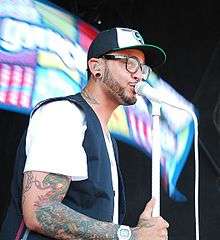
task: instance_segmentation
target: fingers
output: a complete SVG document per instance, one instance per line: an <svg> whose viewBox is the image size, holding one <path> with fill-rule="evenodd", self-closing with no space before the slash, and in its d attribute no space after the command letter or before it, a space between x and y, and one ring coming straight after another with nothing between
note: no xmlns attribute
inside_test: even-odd
<svg viewBox="0 0 220 240"><path fill-rule="evenodd" d="M162 219L164 220L164 224L165 228L169 228L169 224L166 220Z"/></svg>
<svg viewBox="0 0 220 240"><path fill-rule="evenodd" d="M161 234L161 239L168 240L168 233L167 229L166 229L162 231Z"/></svg>
<svg viewBox="0 0 220 240"><path fill-rule="evenodd" d="M157 224L160 228L167 229L169 227L169 223L160 216L161 217L154 218L157 219Z"/></svg>
<svg viewBox="0 0 220 240"><path fill-rule="evenodd" d="M154 217L152 216L153 210L155 206L155 202L156 202L154 198L152 198L146 205L144 210L140 216L138 224L137 233L139 237L137 239L141 240L148 239L168 240L168 231L167 229L169 226L168 222L161 217L162 216Z"/></svg>
<svg viewBox="0 0 220 240"><path fill-rule="evenodd" d="M167 229L162 229L161 232L161 236L163 237L167 237L168 236L168 232Z"/></svg>
<svg viewBox="0 0 220 240"><path fill-rule="evenodd" d="M151 239L154 240L168 240L168 231L167 227L170 225L161 217L155 217L157 218L141 219L141 224L138 224L138 227L132 229L135 237L137 238L134 239L143 240Z"/></svg>
<svg viewBox="0 0 220 240"><path fill-rule="evenodd" d="M165 220L160 216L159 217L145 218L141 217L139 220L138 225L140 227L145 227L147 228L155 226L156 228L161 229L167 229L169 226L168 222Z"/></svg>
<svg viewBox="0 0 220 240"><path fill-rule="evenodd" d="M144 210L141 215L141 218L151 218L152 216L153 209L155 205L155 200L153 197L146 205Z"/></svg>

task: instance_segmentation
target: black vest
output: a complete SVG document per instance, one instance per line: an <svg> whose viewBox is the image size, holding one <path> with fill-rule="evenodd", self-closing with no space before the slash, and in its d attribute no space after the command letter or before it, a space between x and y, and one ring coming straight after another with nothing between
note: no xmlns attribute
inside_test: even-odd
<svg viewBox="0 0 220 240"><path fill-rule="evenodd" d="M113 218L114 198L114 194L112 184L110 162L104 137L101 126L96 114L79 93L78 94L65 97L54 98L48 99L38 104L33 113L41 106L50 102L55 101L67 100L77 105L84 111L87 124L87 128L83 144L87 157L88 171L88 179L81 181L72 181L68 191L63 201L64 204L81 213L98 220L112 222ZM23 180L23 171L26 159L25 144L26 134L24 134L19 145L16 158L11 190L11 200L5 220L2 226L0 237L1 240L15 240L17 235L19 240L24 236L26 229L23 221L21 207L22 184ZM122 223L125 213L125 200L123 183L118 161L118 152L115 140L112 137L113 146L117 165L119 180L119 223ZM50 239L38 234L31 232L28 235L27 240L42 239Z"/></svg>

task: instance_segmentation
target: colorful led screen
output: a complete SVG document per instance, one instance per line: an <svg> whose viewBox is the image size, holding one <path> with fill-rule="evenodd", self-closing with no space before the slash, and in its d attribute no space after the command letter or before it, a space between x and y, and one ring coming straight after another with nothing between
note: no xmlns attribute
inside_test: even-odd
<svg viewBox="0 0 220 240"><path fill-rule="evenodd" d="M86 54L89 46L92 40L97 34L97 30L77 17L73 16L67 12L48 2L25 0L7 1L2 0L0 7L0 108L27 114L29 114L34 106L40 101L50 97L61 96L77 93L84 87L87 82L87 73ZM191 117L186 112L162 105L161 112L161 143L162 151L161 160L162 178L165 186L170 196L177 200L184 200L185 198L176 188L177 182L187 158L192 141L193 135L193 127ZM143 97L139 97L137 102L134 106L126 107L121 106L114 113L109 124L110 129L117 139L124 141L137 147L150 156L151 155L152 139L151 124L152 126L151 105L149 101ZM192 105L182 97L169 85L152 71L148 81L154 88L164 92L175 101L183 103L188 107L193 109Z"/></svg>

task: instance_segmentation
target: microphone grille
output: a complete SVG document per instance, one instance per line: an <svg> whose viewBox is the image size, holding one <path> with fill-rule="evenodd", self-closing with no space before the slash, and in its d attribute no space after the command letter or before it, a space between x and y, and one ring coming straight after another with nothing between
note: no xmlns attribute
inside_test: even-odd
<svg viewBox="0 0 220 240"><path fill-rule="evenodd" d="M145 85L144 82L141 81L139 82L135 85L135 91L137 94L141 94L144 86Z"/></svg>

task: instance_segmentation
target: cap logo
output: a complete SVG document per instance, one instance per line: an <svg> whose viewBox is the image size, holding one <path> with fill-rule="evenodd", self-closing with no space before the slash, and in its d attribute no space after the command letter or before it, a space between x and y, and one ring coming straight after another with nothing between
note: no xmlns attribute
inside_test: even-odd
<svg viewBox="0 0 220 240"><path fill-rule="evenodd" d="M133 30L128 28L118 28L118 31L122 32L121 37L122 35L124 39L127 43L128 41L129 37L132 42L131 35L134 41L133 44L135 44L136 41L136 43L137 45L137 42L142 45L143 43L144 45L144 41L142 37L138 31L137 30ZM129 33L124 35L125 32Z"/></svg>
<svg viewBox="0 0 220 240"><path fill-rule="evenodd" d="M144 41L142 37L138 31L134 31L133 29L132 33L135 39L141 43L142 44L144 44Z"/></svg>

